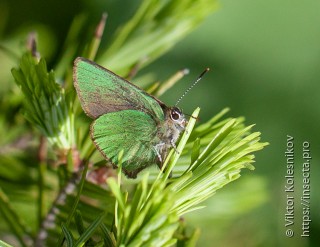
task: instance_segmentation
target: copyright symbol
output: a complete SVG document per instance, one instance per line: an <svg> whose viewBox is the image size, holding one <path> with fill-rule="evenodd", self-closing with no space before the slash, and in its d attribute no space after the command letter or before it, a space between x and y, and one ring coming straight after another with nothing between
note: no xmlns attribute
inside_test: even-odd
<svg viewBox="0 0 320 247"><path fill-rule="evenodd" d="M294 233L294 231L290 229L287 229L286 232L286 236L290 238L293 237Z"/></svg>

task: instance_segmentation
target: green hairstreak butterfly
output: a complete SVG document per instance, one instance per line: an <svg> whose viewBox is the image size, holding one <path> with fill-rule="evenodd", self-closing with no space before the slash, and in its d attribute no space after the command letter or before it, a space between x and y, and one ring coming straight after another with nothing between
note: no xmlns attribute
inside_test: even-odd
<svg viewBox="0 0 320 247"><path fill-rule="evenodd" d="M94 120L90 128L91 137L95 145L102 155L116 167L118 162L118 155L121 150L124 151L122 159L122 169L126 176L130 178L135 178L140 171L153 164L157 164L161 168L163 162L167 155L170 148L174 146L180 134L185 128L187 121L181 110L177 106L169 107L159 100L121 77L91 61L79 57L74 61L73 78L75 87L82 107L85 113ZM201 78L202 74L197 81Z"/></svg>

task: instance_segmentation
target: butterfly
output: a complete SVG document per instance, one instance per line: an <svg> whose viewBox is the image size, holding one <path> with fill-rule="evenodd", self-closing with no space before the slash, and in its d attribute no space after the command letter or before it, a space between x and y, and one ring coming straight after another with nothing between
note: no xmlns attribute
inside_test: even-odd
<svg viewBox="0 0 320 247"><path fill-rule="evenodd" d="M94 119L90 127L90 132L91 138L96 147L104 157L112 163L117 168L119 151L123 150L122 163L122 170L128 178L136 178L138 173L147 167L153 164L157 164L160 169L171 147L175 148L175 144L181 132L185 129L187 122L186 117L177 106L169 107L158 99L121 77L91 61L79 56L74 62L73 73L73 79L75 88L83 110L90 118Z"/></svg>

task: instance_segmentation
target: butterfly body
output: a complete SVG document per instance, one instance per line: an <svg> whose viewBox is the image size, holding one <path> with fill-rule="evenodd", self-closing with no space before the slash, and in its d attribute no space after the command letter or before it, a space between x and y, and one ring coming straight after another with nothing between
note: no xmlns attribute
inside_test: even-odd
<svg viewBox="0 0 320 247"><path fill-rule="evenodd" d="M90 129L91 137L99 152L116 167L118 163L118 155L121 150L124 151L122 159L122 170L129 178L135 178L140 171L154 163L161 167L169 149L175 145L180 133L184 130L186 123L186 119L178 107L167 107L164 103L122 78L110 71L90 61L83 58L77 58L74 63L74 83L82 108L88 116L94 119Z"/></svg>

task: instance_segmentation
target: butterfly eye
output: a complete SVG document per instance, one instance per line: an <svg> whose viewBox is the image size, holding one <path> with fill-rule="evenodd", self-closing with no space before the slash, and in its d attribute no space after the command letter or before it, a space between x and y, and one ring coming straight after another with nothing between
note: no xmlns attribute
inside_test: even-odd
<svg viewBox="0 0 320 247"><path fill-rule="evenodd" d="M177 109L173 109L171 112L171 119L175 121L179 120L181 118L181 114L179 110Z"/></svg>

